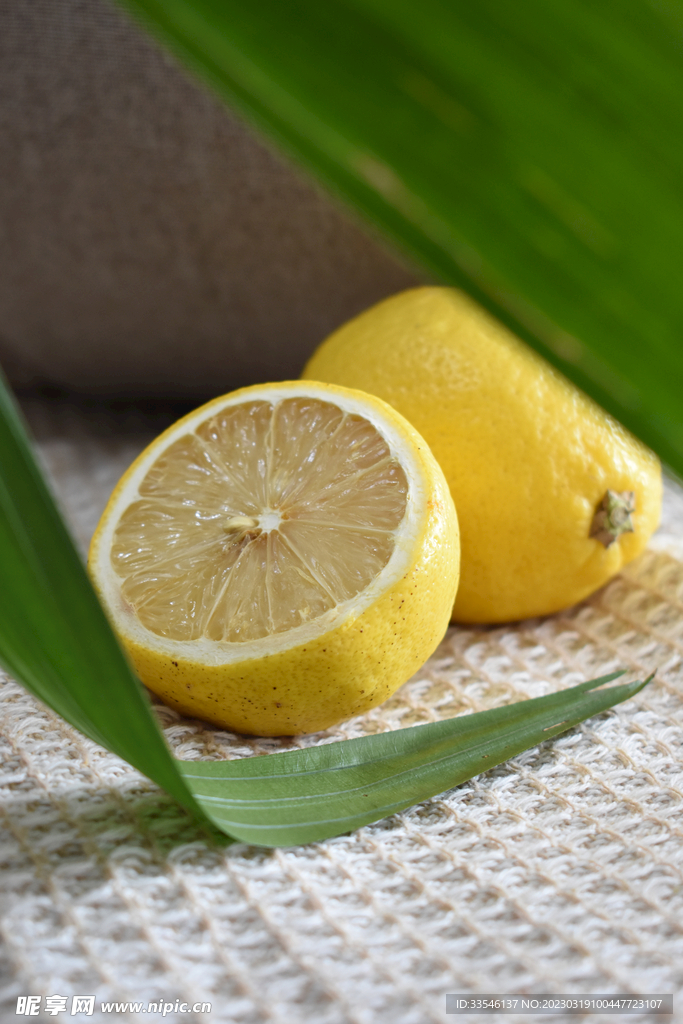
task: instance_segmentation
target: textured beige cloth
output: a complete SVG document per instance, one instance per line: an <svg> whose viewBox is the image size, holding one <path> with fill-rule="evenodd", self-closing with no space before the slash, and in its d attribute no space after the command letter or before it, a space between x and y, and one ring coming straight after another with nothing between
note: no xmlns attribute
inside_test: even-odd
<svg viewBox="0 0 683 1024"><path fill-rule="evenodd" d="M683 1017L683 494L668 484L663 526L647 553L593 598L560 615L497 628L451 629L432 659L384 706L304 744L397 728L547 693L621 666L639 677L657 668L657 679L634 699L442 796L352 834L316 845L274 851L239 845L217 846L159 791L126 764L83 738L9 679L1 685L0 841L5 1020L13 1019L17 994L94 994L98 999L93 1017L45 1017L41 1020L154 1021L156 1014L101 1014L100 1000L212 1002L212 1015L166 1014L165 1021L224 1024L445 1024L446 1020L569 1021L571 1017L445 1017L446 992L572 992L677 993L676 1022ZM31 403L28 409L42 452L80 544L85 546L110 489L138 449L164 425L164 414ZM296 741L243 739L158 707L158 716L177 755L186 759L248 756L296 745ZM594 1015L592 1024L669 1018Z"/></svg>
<svg viewBox="0 0 683 1024"><path fill-rule="evenodd" d="M107 0L0 0L0 360L15 383L51 382L60 386L107 394L205 395L253 382L297 377L307 356L332 329L376 301L415 282L415 277L304 177L260 143Z"/></svg>

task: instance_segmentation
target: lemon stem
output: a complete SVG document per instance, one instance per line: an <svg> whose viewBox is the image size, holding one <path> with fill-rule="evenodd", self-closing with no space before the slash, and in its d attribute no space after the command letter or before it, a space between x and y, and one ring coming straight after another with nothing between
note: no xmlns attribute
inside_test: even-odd
<svg viewBox="0 0 683 1024"><path fill-rule="evenodd" d="M618 492L608 489L597 508L592 522L589 536L599 541L605 548L609 548L621 534L635 531L631 516L635 511L635 493L631 491Z"/></svg>

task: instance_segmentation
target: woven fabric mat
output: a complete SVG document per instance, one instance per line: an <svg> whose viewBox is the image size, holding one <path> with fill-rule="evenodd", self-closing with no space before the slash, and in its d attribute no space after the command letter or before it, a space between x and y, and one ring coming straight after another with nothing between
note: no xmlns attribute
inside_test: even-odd
<svg viewBox="0 0 683 1024"><path fill-rule="evenodd" d="M383 707L302 744L383 731L541 695L622 666L639 677L657 668L657 679L636 698L458 788L360 831L317 845L272 851L239 844L217 845L161 792L124 762L86 740L7 677L0 677L2 920L5 1017L14 1021L17 995L96 994L94 1015L67 1016L70 1021L160 1021L160 1013L101 1012L101 1000L211 1002L212 1014L166 1013L165 1021L222 1024L446 1024L446 992L680 993L683 980L683 492L668 483L663 524L646 554L593 598L557 616L499 628L451 629L432 659ZM34 399L25 406L42 454L79 544L85 547L110 490L135 453L167 422L167 412L73 406ZM246 739L206 726L157 704L158 717L177 756L188 759L250 756L297 745L296 741ZM570 1020L566 1017L471 1016L468 1021ZM588 1021L673 1019L595 1014Z"/></svg>

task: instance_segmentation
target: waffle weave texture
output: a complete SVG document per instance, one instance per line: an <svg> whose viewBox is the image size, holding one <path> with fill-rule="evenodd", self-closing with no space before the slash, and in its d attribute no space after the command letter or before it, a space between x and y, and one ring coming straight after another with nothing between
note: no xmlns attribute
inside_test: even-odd
<svg viewBox="0 0 683 1024"><path fill-rule="evenodd" d="M672 1020L645 1016L445 1016L446 992L673 993L677 1022L683 973L683 492L667 484L664 521L646 554L594 597L560 615L499 628L452 628L431 660L386 705L324 734L293 741L245 739L198 723L157 704L157 716L177 756L187 759L239 757L408 726L538 696L624 666L632 679L657 669L657 679L635 698L451 791L358 832L316 845L274 851L215 842L153 785L120 759L85 739L11 680L0 675L0 825L3 1022L12 1018L21 994L96 994L94 1015L39 1016L33 1020L156 1021L161 1013L101 1013L100 1001L212 1003L211 1014L167 1013L163 1020L181 1024L444 1024L448 1021ZM84 549L110 491L128 462L166 424L165 413L77 406L33 400L26 407L39 447L78 542Z"/></svg>

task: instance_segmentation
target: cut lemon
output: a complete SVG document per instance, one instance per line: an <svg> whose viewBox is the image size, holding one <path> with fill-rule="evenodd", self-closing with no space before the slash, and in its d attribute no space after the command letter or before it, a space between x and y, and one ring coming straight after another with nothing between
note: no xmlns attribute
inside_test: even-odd
<svg viewBox="0 0 683 1024"><path fill-rule="evenodd" d="M433 651L446 630L458 581L459 551L457 519L445 478L424 441L398 413L376 397L334 386L304 381L249 387L210 402L178 422L154 441L127 471L109 501L91 544L89 567L98 593L144 684L181 712L242 732L269 736L319 730L377 705L410 677Z"/></svg>

